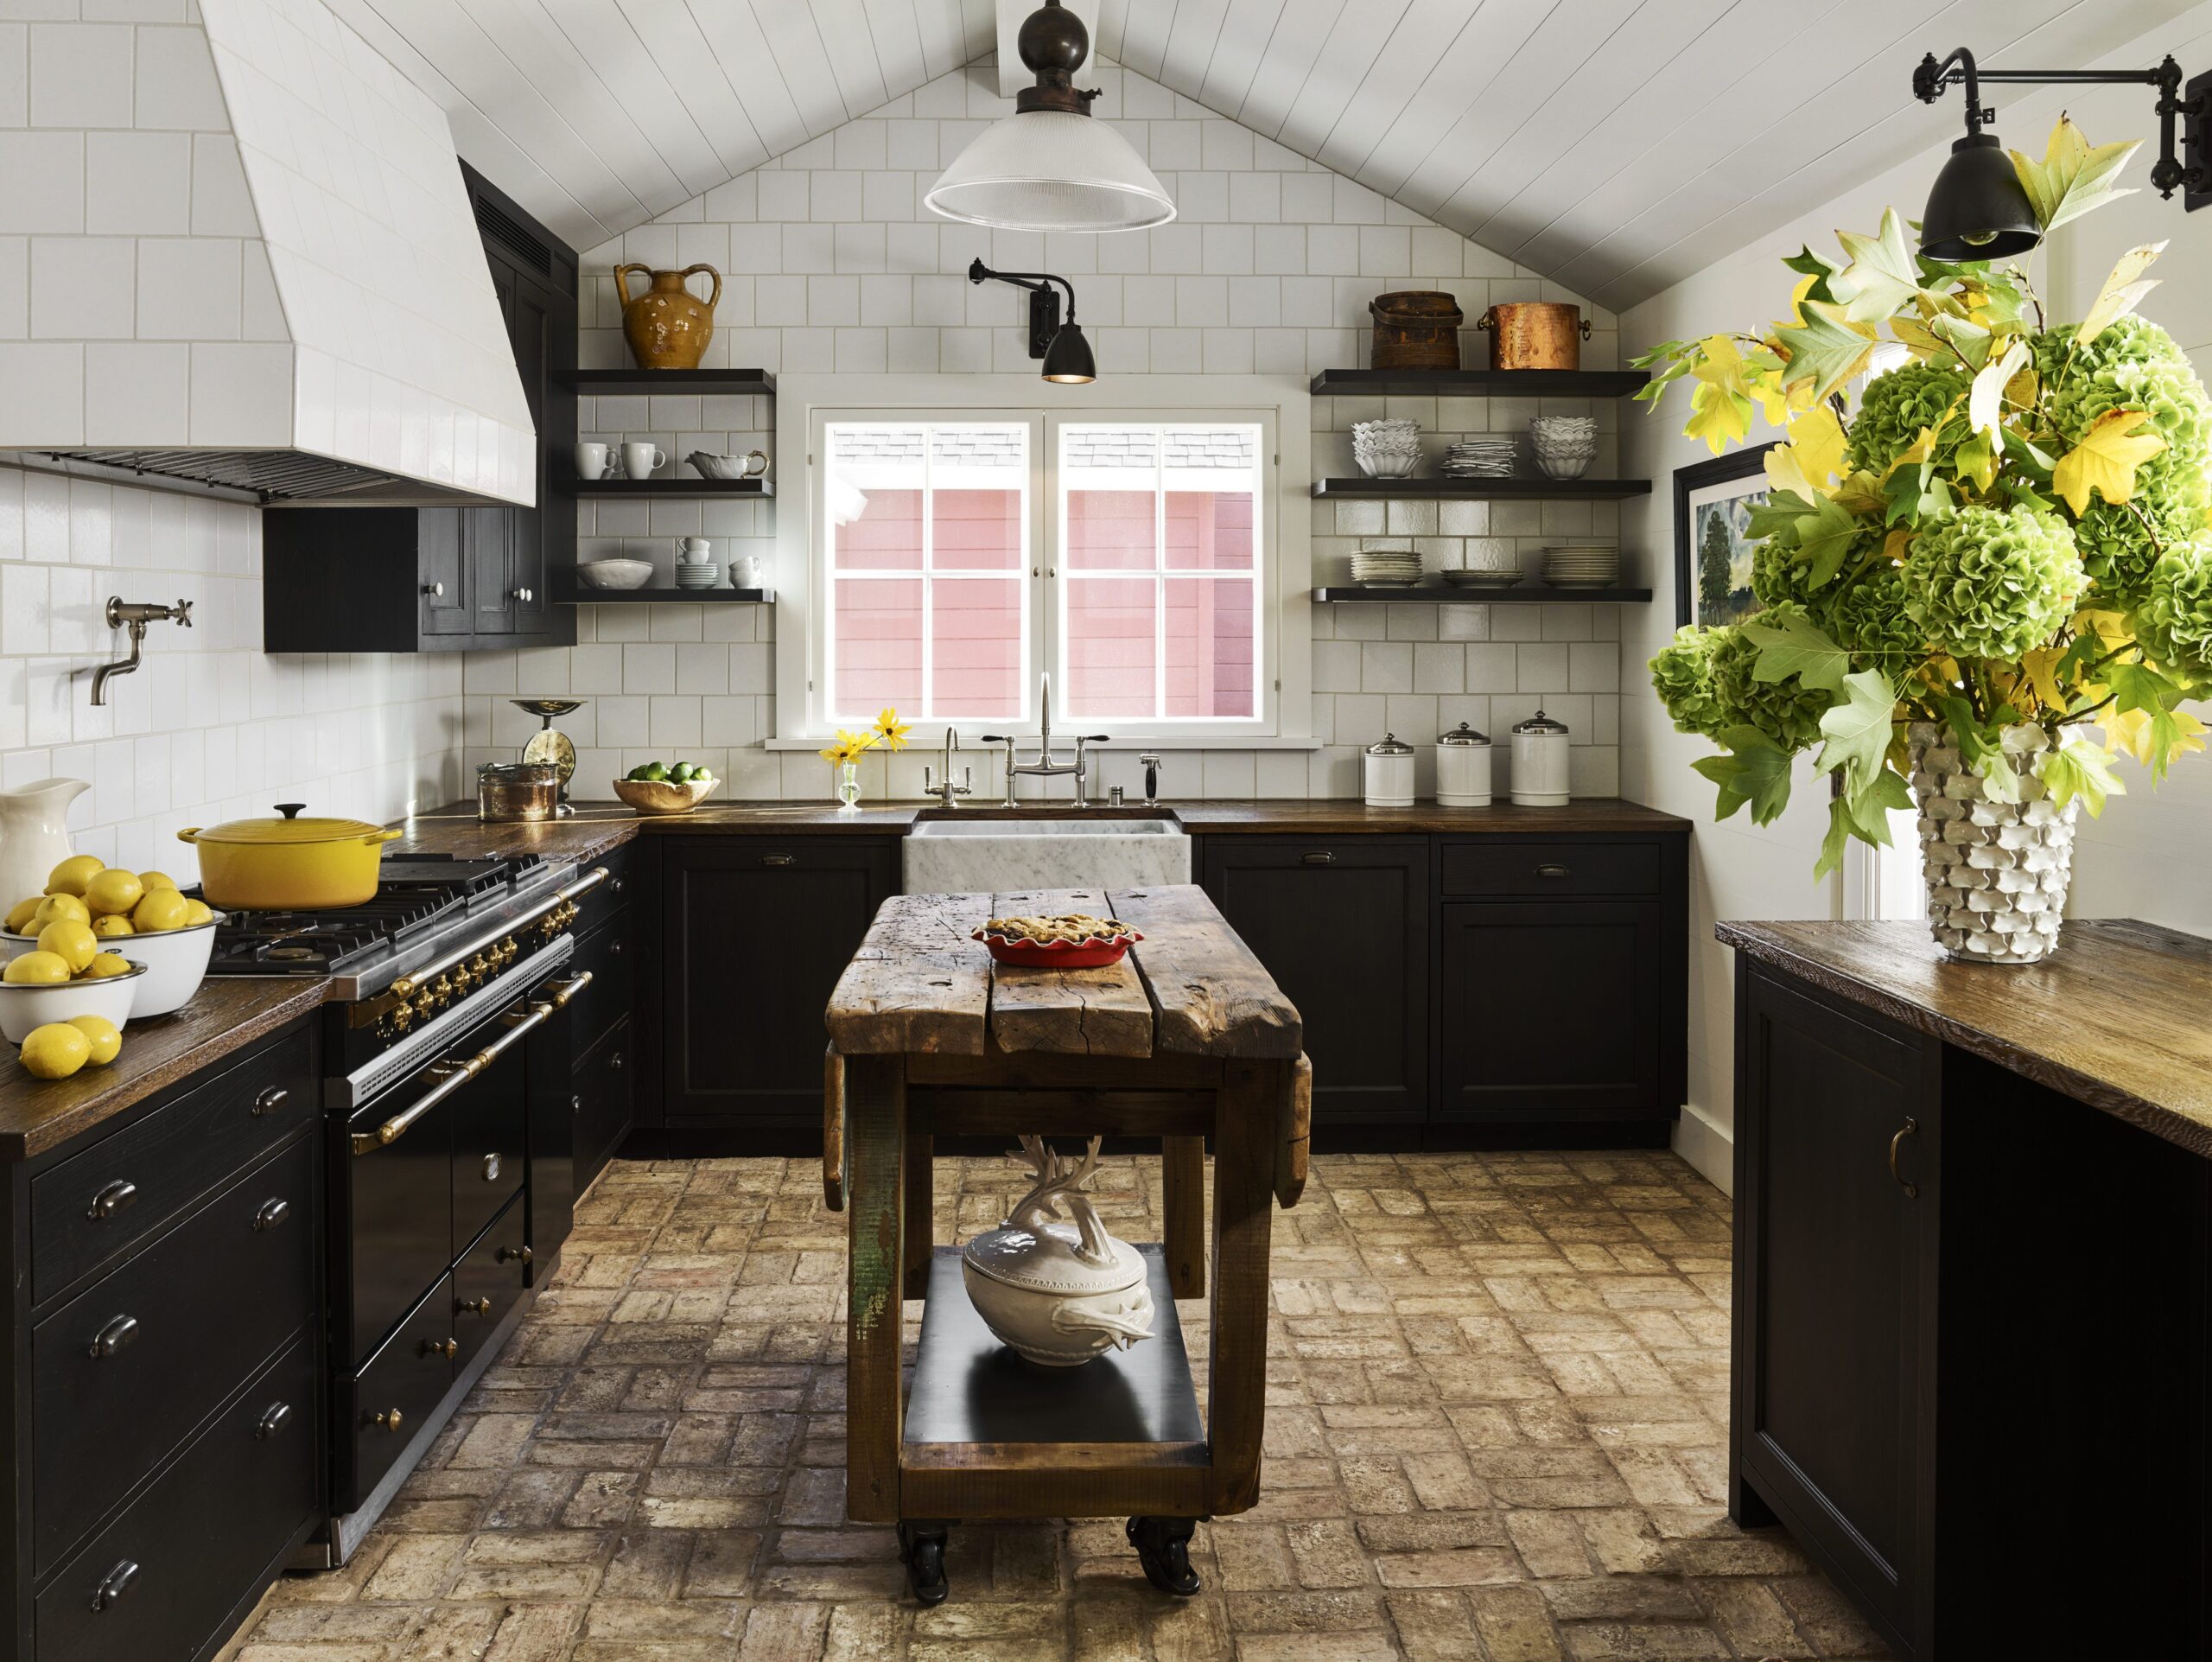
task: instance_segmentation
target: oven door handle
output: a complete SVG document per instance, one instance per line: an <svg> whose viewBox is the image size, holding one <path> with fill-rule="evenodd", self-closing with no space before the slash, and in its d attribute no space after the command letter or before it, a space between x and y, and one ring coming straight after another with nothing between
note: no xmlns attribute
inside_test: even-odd
<svg viewBox="0 0 2212 1662"><path fill-rule="evenodd" d="M462 1061L436 1063L429 1070L437 1083L404 1111L382 1122L374 1131L351 1135L350 1148L354 1156L372 1152L396 1141L432 1109L490 1067L531 1031L554 1016L557 1005L543 1001L531 1003L524 1010L508 1012L500 1018L508 1024L508 1031L493 1043Z"/></svg>

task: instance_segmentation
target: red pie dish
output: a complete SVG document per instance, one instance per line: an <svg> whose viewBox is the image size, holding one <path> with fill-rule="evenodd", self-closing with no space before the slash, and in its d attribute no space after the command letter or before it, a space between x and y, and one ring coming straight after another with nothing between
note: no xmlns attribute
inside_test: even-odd
<svg viewBox="0 0 2212 1662"><path fill-rule="evenodd" d="M1107 940L1042 942L1002 937L978 928L971 937L984 943L995 960L1003 965L1052 969L1099 968L1121 962L1131 945L1144 938L1133 929Z"/></svg>

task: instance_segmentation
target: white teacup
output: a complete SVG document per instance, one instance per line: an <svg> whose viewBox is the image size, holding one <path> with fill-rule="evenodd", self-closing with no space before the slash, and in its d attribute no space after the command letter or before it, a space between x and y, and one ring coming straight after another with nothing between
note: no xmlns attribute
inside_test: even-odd
<svg viewBox="0 0 2212 1662"><path fill-rule="evenodd" d="M626 476L633 480L647 479L667 462L666 455L660 448L649 443L634 442L624 443L621 448L622 469Z"/></svg>
<svg viewBox="0 0 2212 1662"><path fill-rule="evenodd" d="M594 442L579 442L574 447L574 462L578 480L588 482L603 479L608 471L610 451L607 443Z"/></svg>
<svg viewBox="0 0 2212 1662"><path fill-rule="evenodd" d="M738 589L758 589L765 588L765 563L760 556L745 556L734 563L732 568L732 586Z"/></svg>
<svg viewBox="0 0 2212 1662"><path fill-rule="evenodd" d="M685 564L709 562L711 555L711 541L704 537L686 536L676 539L677 563Z"/></svg>

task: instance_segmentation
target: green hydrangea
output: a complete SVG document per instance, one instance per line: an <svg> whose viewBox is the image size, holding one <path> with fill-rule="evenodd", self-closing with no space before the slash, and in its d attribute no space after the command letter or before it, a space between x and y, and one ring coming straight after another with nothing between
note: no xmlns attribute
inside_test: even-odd
<svg viewBox="0 0 2212 1662"><path fill-rule="evenodd" d="M1858 411L1851 420L1843 468L1846 474L1864 469L1879 476L1926 429L1934 428L1955 401L1959 410L1938 434L1935 457L1945 466L1968 431L1964 406L1971 379L1964 372L1915 361L1883 373L1867 384Z"/></svg>
<svg viewBox="0 0 2212 1662"><path fill-rule="evenodd" d="M2163 328L2139 317L2127 317L2110 325L2087 347L2074 346L2072 328L2048 329L2033 337L2034 365L2047 390L2052 417L2065 444L2075 444L2101 415L2116 409L2144 409L2152 417L2141 430L2163 437L2167 448L2137 468L2132 502L2116 506L2097 499L2077 523L2077 544L2085 568L2106 603L2118 609L2133 607L2145 595L2160 546L2187 539L2204 526L2212 495L2206 468L2212 463L2212 404L2190 360Z"/></svg>
<svg viewBox="0 0 2212 1662"><path fill-rule="evenodd" d="M1787 750L1802 748L1820 740L1820 717L1834 704L1834 696L1823 690L1806 686L1796 678L1776 683L1758 682L1752 674L1759 654L1757 644L1736 627L1726 627L1708 632L1717 637L1709 651L1712 696L1719 709L1720 729L1737 724L1751 725ZM1778 622L1787 615L1807 616L1804 608L1790 602L1767 607L1761 621Z"/></svg>
<svg viewBox="0 0 2212 1662"><path fill-rule="evenodd" d="M2136 639L2156 664L2180 679L2200 683L2212 679L2212 533L2168 546L2151 570L2145 595L2132 615Z"/></svg>
<svg viewBox="0 0 2212 1662"><path fill-rule="evenodd" d="M1921 627L1928 644L1954 655L2010 659L2049 640L2070 614L2086 579L2071 526L2056 516L2031 510L1967 506L1933 516L1923 525L1907 555L1902 574L1907 613Z"/></svg>
<svg viewBox="0 0 2212 1662"><path fill-rule="evenodd" d="M1855 653L1854 668L1880 667L1894 677L1923 658L1928 650L1925 631L1910 612L1903 573L1887 562L1876 566L1859 580L1839 590L1821 621L1835 640Z"/></svg>
<svg viewBox="0 0 2212 1662"><path fill-rule="evenodd" d="M1715 736L1728 723L1714 694L1712 670L1713 652L1725 631L1690 626L1678 629L1672 641L1649 661L1653 685L1678 731Z"/></svg>

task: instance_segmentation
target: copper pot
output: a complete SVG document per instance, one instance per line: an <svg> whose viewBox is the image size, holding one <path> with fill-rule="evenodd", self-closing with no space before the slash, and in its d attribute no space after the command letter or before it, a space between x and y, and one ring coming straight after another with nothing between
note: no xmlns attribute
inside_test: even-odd
<svg viewBox="0 0 2212 1662"><path fill-rule="evenodd" d="M632 262L614 267L622 307L625 337L639 367L654 370L697 368L714 333L714 312L722 286L720 273L703 263L677 271L655 269ZM704 273L714 280L711 295L702 302L687 288L690 276ZM633 296L628 291L627 277L633 271L648 276L649 289Z"/></svg>
<svg viewBox="0 0 2212 1662"><path fill-rule="evenodd" d="M1575 305L1554 302L1510 302L1491 306L1477 322L1476 327L1491 334L1491 367L1498 370L1579 370L1580 341L1590 337L1592 327Z"/></svg>

